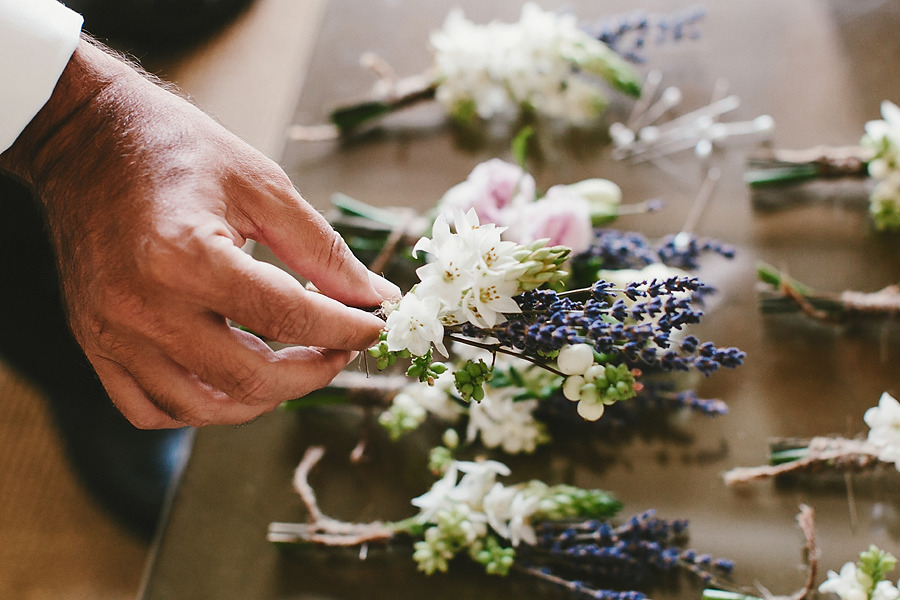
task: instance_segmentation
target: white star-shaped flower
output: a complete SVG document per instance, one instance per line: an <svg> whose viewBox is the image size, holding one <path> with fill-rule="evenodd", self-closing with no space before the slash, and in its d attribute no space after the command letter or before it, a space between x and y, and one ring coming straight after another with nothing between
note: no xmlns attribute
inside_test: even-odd
<svg viewBox="0 0 900 600"><path fill-rule="evenodd" d="M447 352L443 344L444 330L439 318L441 303L438 298L430 297L422 299L414 292L408 292L400 301L389 314L386 321L387 338L388 350L393 351L400 351L406 349L415 356L425 356L432 344L446 357Z"/></svg>

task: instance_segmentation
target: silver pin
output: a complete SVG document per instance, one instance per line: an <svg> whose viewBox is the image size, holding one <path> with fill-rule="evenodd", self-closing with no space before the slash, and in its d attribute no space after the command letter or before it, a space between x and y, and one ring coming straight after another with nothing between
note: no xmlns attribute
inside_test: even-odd
<svg viewBox="0 0 900 600"><path fill-rule="evenodd" d="M695 229L699 220L706 208L721 174L717 167L711 167L706 171L706 175L698 193L689 211L681 231L673 238L673 242L676 248L680 250L686 249L689 245Z"/></svg>
<svg viewBox="0 0 900 600"><path fill-rule="evenodd" d="M775 127L774 119L768 115L761 115L750 121L713 124L709 129L708 134L713 143L717 147L732 147L770 139Z"/></svg>
<svg viewBox="0 0 900 600"><path fill-rule="evenodd" d="M655 95L662 78L662 73L658 70L651 70L647 75L643 84L640 97L636 100L631 113L625 124L626 127L632 131L636 130L635 124L641 117L647 109Z"/></svg>
<svg viewBox="0 0 900 600"><path fill-rule="evenodd" d="M682 100L682 93L679 88L672 86L665 89L658 100L648 107L635 121L632 125L632 130L637 130L647 125L651 125L673 108L677 106Z"/></svg>

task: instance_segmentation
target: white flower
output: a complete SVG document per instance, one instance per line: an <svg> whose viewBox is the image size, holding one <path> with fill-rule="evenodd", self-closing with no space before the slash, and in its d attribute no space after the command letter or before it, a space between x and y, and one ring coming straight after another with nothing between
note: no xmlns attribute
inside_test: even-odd
<svg viewBox="0 0 900 600"><path fill-rule="evenodd" d="M835 594L842 600L869 600L867 591L871 583L866 584L860 580L859 574L856 564L852 562L848 562L844 564L839 573L832 571L828 571L826 580L819 586L818 590L823 593L831 593Z"/></svg>
<svg viewBox="0 0 900 600"><path fill-rule="evenodd" d="M441 308L440 298L428 297L421 299L413 292L408 292L393 309L386 319L387 341L389 351L398 351L406 349L415 356L425 356L432 344L444 355L448 355L442 343L444 332L443 327L439 319L439 312Z"/></svg>
<svg viewBox="0 0 900 600"><path fill-rule="evenodd" d="M463 238L451 232L446 217L442 214L437 217L433 226L431 238L423 237L414 245L413 254L414 258L420 250L431 254L431 261L416 271L421 283L416 287L426 297L435 297L446 305L455 306L468 284L470 276L469 270L474 258L472 250L465 247Z"/></svg>
<svg viewBox="0 0 900 600"><path fill-rule="evenodd" d="M421 523L431 522L438 511L451 509L458 501L452 494L456 487L459 470L458 464L455 460L448 467L443 477L435 482L427 492L411 500L411 504L419 508L420 512L418 518Z"/></svg>
<svg viewBox="0 0 900 600"><path fill-rule="evenodd" d="M890 163L896 165L895 157L900 145L900 108L886 100L881 103L881 113L884 120L875 120L867 122L865 126L865 135L862 143L880 149L884 149L888 154L887 158Z"/></svg>
<svg viewBox="0 0 900 600"><path fill-rule="evenodd" d="M505 453L514 454L522 452L532 453L538 445L548 440L545 426L534 418L534 412L538 405L538 400L525 400L517 401L513 399L514 388L487 389L486 396L481 401L469 404L469 420L467 430L467 438L470 443L480 436L482 444L488 448L502 447Z"/></svg>
<svg viewBox="0 0 900 600"><path fill-rule="evenodd" d="M875 587L871 596L871 600L896 600L900 595L900 591L891 581L885 580L881 580Z"/></svg>
<svg viewBox="0 0 900 600"><path fill-rule="evenodd" d="M536 535L531 524L531 519L540 506L541 496L528 488L512 486L507 487L497 482L484 499L484 509L490 526L500 536L510 540L512 546L518 546L521 541L533 545L537 542Z"/></svg>
<svg viewBox="0 0 900 600"><path fill-rule="evenodd" d="M895 230L900 228L900 107L888 101L883 101L881 105L882 120L867 121L861 144L872 149L875 153L868 165L868 173L879 183L872 189L869 211L877 230Z"/></svg>
<svg viewBox="0 0 900 600"><path fill-rule="evenodd" d="M491 22L485 25L477 25L467 20L459 9L450 12L441 30L434 32L430 37L438 83L436 97L452 115L462 119L473 112L483 119L499 116L512 117L523 107L527 106L539 113L577 123L597 116L605 107L605 97L599 89L580 80L573 72L573 64L582 55L594 56L608 49L577 26L575 15L544 11L532 3L524 4L518 23Z"/></svg>
<svg viewBox="0 0 900 600"><path fill-rule="evenodd" d="M538 495L522 490L514 497L511 508L511 517L509 521L509 538L513 546L517 546L522 541L533 546L538 542L534 530L530 524L530 519L539 507L541 498Z"/></svg>
<svg viewBox="0 0 900 600"><path fill-rule="evenodd" d="M513 499L518 492L517 488L513 486L505 486L500 483L496 483L485 496L483 502L483 507L488 523L493 530L503 537L508 538L509 531L508 524L511 517L511 507Z"/></svg>
<svg viewBox="0 0 900 600"><path fill-rule="evenodd" d="M900 470L900 402L886 392L881 395L878 405L867 410L863 419L870 428L867 438L869 442L879 447L879 459L888 462L894 462Z"/></svg>
<svg viewBox="0 0 900 600"><path fill-rule="evenodd" d="M462 413L462 408L450 398L449 391L454 385L454 379L452 370L448 364L447 369L441 374L436 377L434 385L422 385L418 382L411 383L405 386L398 396L404 396L426 411L445 421L456 422ZM395 396L394 403L398 400Z"/></svg>
<svg viewBox="0 0 900 600"><path fill-rule="evenodd" d="M421 282L415 290L424 297L437 297L442 304L440 317L443 323L451 325L466 321L481 327L489 328L502 321L504 313L517 313L521 310L512 297L521 292L517 279L523 272L523 265L512 256L518 248L515 243L500 240L503 229L491 224L480 225L474 208L465 213L458 210L453 211L456 233L451 233L445 214L438 215L433 228L433 238L421 238L414 247L414 252L423 251L430 253L433 261L416 270Z"/></svg>
<svg viewBox="0 0 900 600"><path fill-rule="evenodd" d="M489 328L505 320L504 313L521 313L519 305L512 298L521 291L517 280L508 280L502 271L493 271L480 268L474 268L472 274L472 286L466 291L461 300L460 306L467 321L480 327Z"/></svg>
<svg viewBox="0 0 900 600"><path fill-rule="evenodd" d="M473 507L481 508L484 497L496 482L497 475L509 476L510 470L505 464L491 460L482 461L456 461L457 469L464 474L453 492L453 496L460 501L464 502Z"/></svg>

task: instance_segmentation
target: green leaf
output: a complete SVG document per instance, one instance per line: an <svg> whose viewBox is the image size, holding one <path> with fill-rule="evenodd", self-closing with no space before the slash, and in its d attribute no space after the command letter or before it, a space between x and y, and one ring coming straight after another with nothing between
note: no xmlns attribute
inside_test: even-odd
<svg viewBox="0 0 900 600"><path fill-rule="evenodd" d="M531 126L524 126L513 139L511 143L511 150L514 162L524 170L526 165L528 146L530 140L534 134L534 128Z"/></svg>
<svg viewBox="0 0 900 600"><path fill-rule="evenodd" d="M375 101L371 101L352 106L339 108L333 111L330 116L330 121L343 133L354 129L368 122L372 121L388 114L391 110L391 106L383 102Z"/></svg>

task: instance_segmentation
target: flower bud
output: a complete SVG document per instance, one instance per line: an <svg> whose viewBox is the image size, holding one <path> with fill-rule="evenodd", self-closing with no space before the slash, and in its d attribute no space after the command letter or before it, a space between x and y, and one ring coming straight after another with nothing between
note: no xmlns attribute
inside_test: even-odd
<svg viewBox="0 0 900 600"><path fill-rule="evenodd" d="M571 184L566 186L570 191L586 199L589 203L592 223L596 225L604 224L618 215L618 210L622 200L622 192L620 187L610 180L598 178L592 178Z"/></svg>

